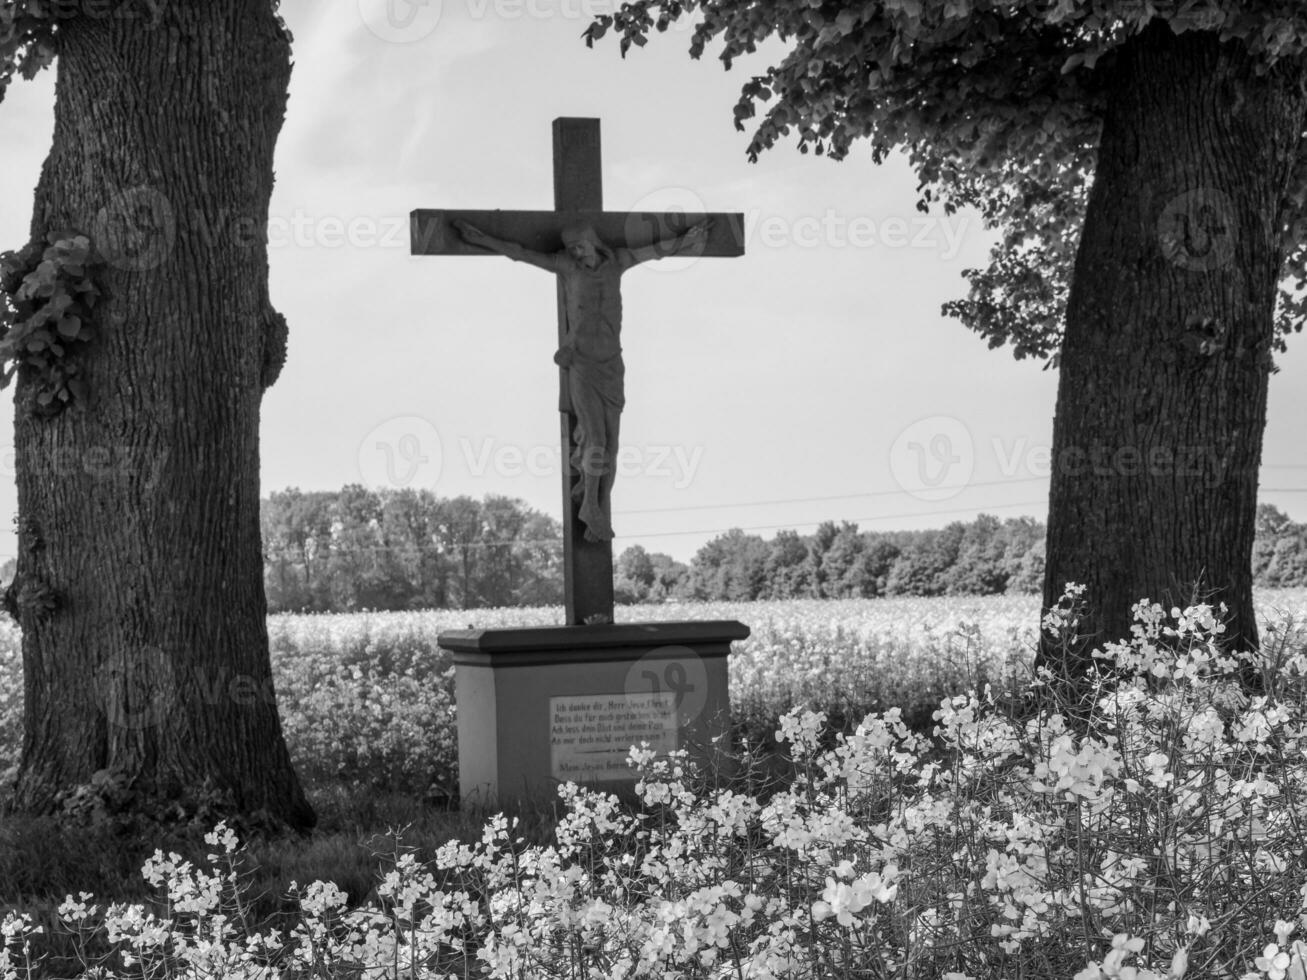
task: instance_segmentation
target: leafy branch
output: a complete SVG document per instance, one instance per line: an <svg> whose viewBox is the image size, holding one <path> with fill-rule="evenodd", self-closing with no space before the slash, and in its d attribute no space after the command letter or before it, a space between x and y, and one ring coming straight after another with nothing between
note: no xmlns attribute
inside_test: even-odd
<svg viewBox="0 0 1307 980"><path fill-rule="evenodd" d="M33 413L49 417L59 413L75 398L85 398L86 387L72 354L93 339L92 312L101 293L93 278L100 263L87 236L69 231L50 232L45 243L32 243L20 251L0 254L0 383L0 389L8 386L20 368L27 368L34 383Z"/></svg>
<svg viewBox="0 0 1307 980"><path fill-rule="evenodd" d="M582 35L587 46L614 35L623 56L679 21L692 20L689 54L697 59L712 50L726 68L743 61L753 74L743 82L734 113L736 130L752 131L746 152L751 161L793 134L799 150L840 160L864 142L878 164L895 152L903 152L919 181L919 211L939 203L948 214L968 206L980 211L987 229L1000 233L987 268L968 271L969 295L944 309L995 346L1010 345L1018 358L1039 357L1053 367L1061 340L1066 302L1118 49L1159 21L1176 33L1205 32L1244 46L1260 73L1294 69L1307 58L1307 6L1299 0L959 0L849 0L840 4L804 0L627 0L610 13L598 15ZM1307 224L1307 153L1300 153L1285 211L1294 227L1284 274L1293 285L1282 292L1274 350L1307 319ZM760 64L752 57L771 39L785 46Z"/></svg>
<svg viewBox="0 0 1307 980"><path fill-rule="evenodd" d="M0 102L4 99L5 92L16 73L29 80L42 69L53 63L57 52L55 33L57 6L44 0L0 0Z"/></svg>

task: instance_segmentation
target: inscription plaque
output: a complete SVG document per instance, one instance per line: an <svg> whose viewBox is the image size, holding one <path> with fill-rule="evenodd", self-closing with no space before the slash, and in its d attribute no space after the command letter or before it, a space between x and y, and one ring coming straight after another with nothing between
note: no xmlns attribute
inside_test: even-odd
<svg viewBox="0 0 1307 980"><path fill-rule="evenodd" d="M553 697L549 699L551 762L552 777L560 781L605 781L634 779L634 770L626 763L631 746L646 742L661 755L678 748L677 694L668 691L633 694L609 694Z"/></svg>

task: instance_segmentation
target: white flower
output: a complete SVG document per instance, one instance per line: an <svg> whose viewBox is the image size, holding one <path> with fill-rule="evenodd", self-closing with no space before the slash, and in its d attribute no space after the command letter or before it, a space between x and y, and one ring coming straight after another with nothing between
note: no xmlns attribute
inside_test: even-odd
<svg viewBox="0 0 1307 980"><path fill-rule="evenodd" d="M1272 980L1285 980L1291 960L1289 953L1280 950L1277 944L1271 943L1264 948L1262 956L1256 958L1254 962L1255 966Z"/></svg>
<svg viewBox="0 0 1307 980"><path fill-rule="evenodd" d="M205 841L212 846L221 847L226 855L232 855L238 848L238 840L234 832L227 825L225 821L220 821L213 830L205 835ZM216 855L209 855L209 860L216 860Z"/></svg>
<svg viewBox="0 0 1307 980"><path fill-rule="evenodd" d="M883 874L874 872L862 876L852 883L842 882L827 876L822 899L814 904L812 910L813 918L819 922L833 915L839 924L846 928L852 926L857 916L875 902L886 903L893 900L897 891L897 885L891 883L898 873L897 868L892 864L885 867Z"/></svg>
<svg viewBox="0 0 1307 980"><path fill-rule="evenodd" d="M79 923L83 921L89 916L95 914L99 907L92 905L88 906L87 902L93 897L91 893L85 892L79 892L79 900L74 900L72 896L67 896L58 908L57 913L61 920L70 923Z"/></svg>

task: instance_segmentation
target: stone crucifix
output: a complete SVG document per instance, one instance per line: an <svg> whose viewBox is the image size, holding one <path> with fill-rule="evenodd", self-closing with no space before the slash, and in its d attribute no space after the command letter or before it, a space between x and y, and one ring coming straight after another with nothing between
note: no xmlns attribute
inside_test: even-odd
<svg viewBox="0 0 1307 980"><path fill-rule="evenodd" d="M555 211L482 211L414 210L411 217L413 255L503 255L557 274L559 349L554 359L560 370L560 404L564 458L564 583L567 625L613 622L613 581L611 491L616 467L620 414L624 406L620 275L638 263L673 255L736 257L745 253L742 214L627 213L603 211L599 119L559 118L553 123Z"/></svg>

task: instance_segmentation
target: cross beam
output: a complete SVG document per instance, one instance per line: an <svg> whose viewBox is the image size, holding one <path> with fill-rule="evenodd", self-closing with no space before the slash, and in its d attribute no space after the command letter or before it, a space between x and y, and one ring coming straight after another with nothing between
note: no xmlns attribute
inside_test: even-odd
<svg viewBox="0 0 1307 980"><path fill-rule="evenodd" d="M605 243L633 248L655 245L681 234L691 226L708 219L714 222L704 249L680 254L707 257L737 257L743 255L743 216L738 214L662 212L609 212L597 210L520 211L420 209L411 213L412 254L416 256L484 256L490 253L465 243L451 222L463 220L497 237L513 240L535 251L556 252L562 248L561 229L574 224L590 224Z"/></svg>
<svg viewBox="0 0 1307 980"><path fill-rule="evenodd" d="M589 224L608 247L638 249L663 245L705 219L712 222L706 239L682 256L736 257L744 254L744 231L742 214L628 213L603 211L599 119L558 118L553 123L555 211L447 210L416 209L411 216L412 255L479 256L494 254L467 244L452 222L462 221L496 238L514 242L536 252L553 254L563 249L562 230L580 224ZM576 419L570 402L567 368L560 368L561 437L563 449L564 582L567 625L612 621L614 609L612 541L587 541L579 503L572 492L581 475L570 463L575 449ZM561 275L558 286L559 343L562 347L569 327Z"/></svg>

